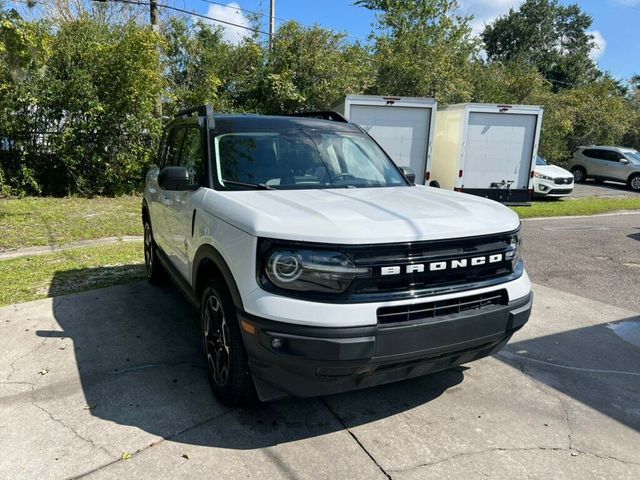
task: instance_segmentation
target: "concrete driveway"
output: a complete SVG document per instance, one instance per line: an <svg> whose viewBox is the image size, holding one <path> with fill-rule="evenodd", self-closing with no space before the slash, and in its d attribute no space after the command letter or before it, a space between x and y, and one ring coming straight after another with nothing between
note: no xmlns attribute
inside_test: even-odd
<svg viewBox="0 0 640 480"><path fill-rule="evenodd" d="M563 291L558 285L545 286L544 269L536 273L534 316L500 354L456 369L413 380L352 393L314 399L297 399L233 410L219 406L210 392L200 356L196 318L182 298L171 286L160 290L143 282L1 308L0 317L0 478L58 478L86 476L96 478L325 478L373 479L474 478L640 478L640 317L638 309L622 307ZM530 265L541 261L537 252L526 250ZM525 223L526 231L544 225ZM567 244L565 254L570 257L572 246ZM547 241L543 233L535 242Z"/></svg>

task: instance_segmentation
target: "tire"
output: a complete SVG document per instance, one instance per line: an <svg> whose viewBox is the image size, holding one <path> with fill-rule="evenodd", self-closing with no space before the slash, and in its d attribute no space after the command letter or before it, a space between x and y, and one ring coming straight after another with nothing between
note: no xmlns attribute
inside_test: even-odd
<svg viewBox="0 0 640 480"><path fill-rule="evenodd" d="M436 188L440 188L440 186L438 182L434 180L430 182L429 186Z"/></svg>
<svg viewBox="0 0 640 480"><path fill-rule="evenodd" d="M206 285L201 298L201 332L204 358L209 382L215 396L224 406L235 406L254 402L256 397L254 384L248 366L248 362L232 299L226 287L211 279Z"/></svg>
<svg viewBox="0 0 640 480"><path fill-rule="evenodd" d="M630 177L628 181L628 185L630 189L636 192L640 192L640 174L635 174Z"/></svg>
<svg viewBox="0 0 640 480"><path fill-rule="evenodd" d="M158 257L157 246L154 240L150 222L146 217L143 224L144 228L144 246L145 268L148 281L154 285L160 285L164 283L166 279L166 273Z"/></svg>
<svg viewBox="0 0 640 480"><path fill-rule="evenodd" d="M604 184L604 180L598 177L594 177L594 182L597 184Z"/></svg>
<svg viewBox="0 0 640 480"><path fill-rule="evenodd" d="M577 183L583 183L585 182L587 177L587 173L585 169L582 167L574 167L570 170L574 177L574 181Z"/></svg>

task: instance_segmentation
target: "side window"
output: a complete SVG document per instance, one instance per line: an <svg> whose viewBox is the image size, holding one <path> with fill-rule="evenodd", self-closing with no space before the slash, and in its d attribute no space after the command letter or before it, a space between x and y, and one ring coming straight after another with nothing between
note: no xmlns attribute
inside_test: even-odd
<svg viewBox="0 0 640 480"><path fill-rule="evenodd" d="M202 185L204 167L203 162L202 133L200 129L195 127L184 128L184 138L180 155L179 165L187 168L194 183L198 185Z"/></svg>
<svg viewBox="0 0 640 480"><path fill-rule="evenodd" d="M608 158L607 151L605 150L593 149L586 149L588 150L584 150L583 154L588 157L591 158L602 160L607 160Z"/></svg>
<svg viewBox="0 0 640 480"><path fill-rule="evenodd" d="M182 142L184 135L184 128L173 128L169 133L168 137L167 146L165 152L163 161L161 167L162 168L169 166L175 166L179 165L178 158Z"/></svg>
<svg viewBox="0 0 640 480"><path fill-rule="evenodd" d="M621 157L621 156L618 152L610 150L606 150L608 151L603 151L605 158L603 159L613 162L618 162Z"/></svg>

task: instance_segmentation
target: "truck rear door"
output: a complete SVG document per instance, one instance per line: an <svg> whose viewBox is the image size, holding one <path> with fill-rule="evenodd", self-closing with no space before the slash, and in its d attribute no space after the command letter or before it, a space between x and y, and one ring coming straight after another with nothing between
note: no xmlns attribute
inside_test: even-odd
<svg viewBox="0 0 640 480"><path fill-rule="evenodd" d="M498 184L510 185L511 189L528 189L537 120L537 115L532 114L469 112L466 153L464 163L464 188L479 188L486 189L494 187Z"/></svg>
<svg viewBox="0 0 640 480"><path fill-rule="evenodd" d="M425 108L394 106L376 106L351 104L349 120L358 124L364 128L382 147L398 166L410 166L416 174L416 183L424 183L424 178L427 167L426 163L427 159L431 113L431 108Z"/></svg>

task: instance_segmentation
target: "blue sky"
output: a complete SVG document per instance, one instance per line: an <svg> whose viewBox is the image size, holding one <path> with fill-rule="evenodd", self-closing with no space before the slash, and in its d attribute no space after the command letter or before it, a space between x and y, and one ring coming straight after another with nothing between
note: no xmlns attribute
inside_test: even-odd
<svg viewBox="0 0 640 480"><path fill-rule="evenodd" d="M583 10L592 16L593 22L591 29L600 47L593 55L600 67L617 77L625 80L636 74L640 74L640 37L638 33L640 25L640 0L581 0L573 1L561 0L563 4L578 3ZM353 6L354 0L276 0L276 17L284 19L293 19L304 24L317 23L325 27L345 32L352 38L366 40L375 16L366 9ZM473 26L475 31L480 31L485 23L507 12L510 7L518 7L524 0L459 0L462 12L475 15ZM207 3L203 0L170 0L170 4L238 23L247 22L242 13L234 9ZM263 12L263 28L268 31L268 18L269 0L234 0L234 5L247 10ZM238 38L239 32L228 31L229 38ZM225 4L232 3L221 0Z"/></svg>

